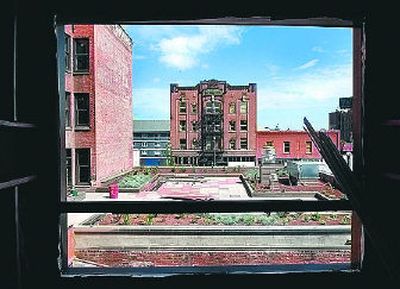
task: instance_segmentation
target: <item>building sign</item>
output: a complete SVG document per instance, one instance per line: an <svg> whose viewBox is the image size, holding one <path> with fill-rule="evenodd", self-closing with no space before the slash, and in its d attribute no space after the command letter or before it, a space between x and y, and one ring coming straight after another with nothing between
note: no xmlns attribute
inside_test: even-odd
<svg viewBox="0 0 400 289"><path fill-rule="evenodd" d="M205 89L203 92L203 95L222 95L223 93L224 92L220 89L216 88L207 88L209 89Z"/></svg>

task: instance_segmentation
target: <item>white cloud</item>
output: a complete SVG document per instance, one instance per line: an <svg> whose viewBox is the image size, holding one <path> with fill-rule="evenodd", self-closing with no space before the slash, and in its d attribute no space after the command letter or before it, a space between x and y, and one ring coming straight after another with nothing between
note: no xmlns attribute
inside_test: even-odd
<svg viewBox="0 0 400 289"><path fill-rule="evenodd" d="M153 48L161 53L159 60L169 66L183 70L191 68L198 64L200 55L203 54L209 53L222 45L232 45L240 43L242 29L238 27L206 25L208 26L199 26L196 34L174 36L161 39Z"/></svg>
<svg viewBox="0 0 400 289"><path fill-rule="evenodd" d="M269 81L268 83L260 84L258 88L258 106L260 111L267 109L300 109L310 107L317 107L340 97L347 97L352 95L352 67L350 63L349 65L331 66L316 70L312 73L307 73L297 74L293 76Z"/></svg>
<svg viewBox="0 0 400 289"><path fill-rule="evenodd" d="M313 59L305 63L300 66L296 67L295 70L302 70L310 68L316 65L319 61L318 59Z"/></svg>

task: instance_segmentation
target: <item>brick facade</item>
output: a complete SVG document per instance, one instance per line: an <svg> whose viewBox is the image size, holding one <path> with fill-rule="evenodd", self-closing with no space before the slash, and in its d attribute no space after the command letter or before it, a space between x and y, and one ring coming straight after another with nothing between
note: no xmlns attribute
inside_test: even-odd
<svg viewBox="0 0 400 289"><path fill-rule="evenodd" d="M275 149L276 157L278 159L316 159L320 160L321 156L318 151L314 144L311 144L311 151L307 151L307 141L312 143L310 137L306 131L293 131L257 131L257 160L261 159L264 153L265 147L268 143L268 142L272 142ZM332 140L335 146L339 149L340 143L340 132L337 130L330 130L326 133ZM290 149L289 153L284 152L284 142L289 142Z"/></svg>
<svg viewBox="0 0 400 289"><path fill-rule="evenodd" d="M254 162L256 149L256 103L257 99L256 84L242 85L230 85L226 81L208 80L189 87L181 87L177 84L171 84L170 97L170 129L172 153L177 164L200 164L202 156L208 150L211 155L215 150L219 154L220 163L227 164L231 162ZM218 115L214 116L219 120L214 122L207 120L207 105L211 105L208 110L212 110L211 103L218 106ZM217 123L222 126L217 128L218 132L207 132L207 126L209 122L213 123L211 130L215 128ZM195 129L192 124L198 125ZM210 163L215 165L214 160ZM244 126L241 128L241 121ZM182 129L182 124L186 125Z"/></svg>
<svg viewBox="0 0 400 289"><path fill-rule="evenodd" d="M71 150L71 165L72 185L79 184L79 177L77 171L77 164L76 149L90 149L90 180L91 184L97 184L103 179L132 168L133 161L132 142L132 43L129 37L119 25L67 25L64 32L70 36L70 57L71 69L65 73L65 91L70 93L70 102L65 104L69 109L70 126L66 128L66 148ZM88 55L88 70L75 72L75 54L74 39L89 39ZM76 122L76 96L79 93L89 94L88 106L89 112L89 125L85 127L77 127Z"/></svg>

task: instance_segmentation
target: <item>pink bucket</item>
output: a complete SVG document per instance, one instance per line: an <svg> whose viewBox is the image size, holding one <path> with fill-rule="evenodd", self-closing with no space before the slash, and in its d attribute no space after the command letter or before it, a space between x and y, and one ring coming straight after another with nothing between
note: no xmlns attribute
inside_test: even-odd
<svg viewBox="0 0 400 289"><path fill-rule="evenodd" d="M111 184L109 187L109 197L112 199L117 199L118 197L119 187L118 189L118 184Z"/></svg>

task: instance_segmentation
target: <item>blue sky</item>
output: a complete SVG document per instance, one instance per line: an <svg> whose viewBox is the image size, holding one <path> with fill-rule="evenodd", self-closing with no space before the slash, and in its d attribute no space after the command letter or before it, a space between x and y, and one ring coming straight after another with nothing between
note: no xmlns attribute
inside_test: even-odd
<svg viewBox="0 0 400 289"><path fill-rule="evenodd" d="M338 108L339 97L352 97L352 30L347 28L293 27L261 26L183 25L132 25L124 27L133 40L133 109L134 119L169 119L169 83L177 83L182 86L196 85L200 80L213 79L224 80L233 85L245 85L249 83L257 83L257 120L258 128L274 127L278 124L281 129L302 129L303 125L302 120L305 115L316 129L328 128L328 113Z"/></svg>

